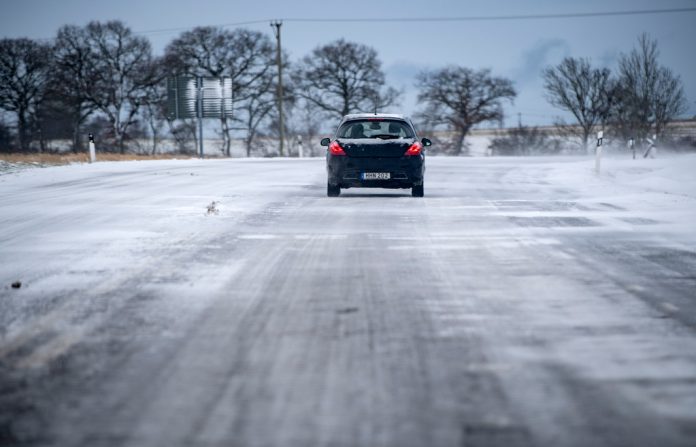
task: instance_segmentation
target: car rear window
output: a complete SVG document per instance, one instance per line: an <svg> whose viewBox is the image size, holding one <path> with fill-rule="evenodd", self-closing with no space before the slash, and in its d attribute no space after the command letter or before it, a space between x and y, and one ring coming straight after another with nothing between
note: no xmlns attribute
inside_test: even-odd
<svg viewBox="0 0 696 447"><path fill-rule="evenodd" d="M367 119L363 120L353 120L345 122L340 128L337 134L337 138L347 138L351 139L368 138L395 139L402 138L414 138L415 135L413 130L409 124L403 121L397 120L386 120Z"/></svg>

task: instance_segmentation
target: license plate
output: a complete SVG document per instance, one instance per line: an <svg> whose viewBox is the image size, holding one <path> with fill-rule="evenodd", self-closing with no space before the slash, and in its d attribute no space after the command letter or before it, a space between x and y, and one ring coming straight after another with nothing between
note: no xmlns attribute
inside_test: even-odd
<svg viewBox="0 0 696 447"><path fill-rule="evenodd" d="M388 172L366 172L362 174L362 179L365 180L389 180L390 178L390 173Z"/></svg>

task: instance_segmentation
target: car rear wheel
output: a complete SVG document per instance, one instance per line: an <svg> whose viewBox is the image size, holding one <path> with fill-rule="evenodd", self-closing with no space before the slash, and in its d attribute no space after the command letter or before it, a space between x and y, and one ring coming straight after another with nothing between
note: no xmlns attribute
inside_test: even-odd
<svg viewBox="0 0 696 447"><path fill-rule="evenodd" d="M340 194L340 186L336 185L332 185L329 183L327 183L327 196L330 197L338 197Z"/></svg>
<svg viewBox="0 0 696 447"><path fill-rule="evenodd" d="M423 197L424 195L424 184L419 184L421 185L413 185L412 188L412 196L415 197Z"/></svg>

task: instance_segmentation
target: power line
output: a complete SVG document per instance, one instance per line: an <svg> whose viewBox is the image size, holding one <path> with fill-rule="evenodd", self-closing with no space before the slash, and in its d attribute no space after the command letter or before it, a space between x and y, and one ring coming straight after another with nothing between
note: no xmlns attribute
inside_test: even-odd
<svg viewBox="0 0 696 447"><path fill-rule="evenodd" d="M189 26L185 27L167 28L149 30L133 31L133 34L140 35L166 33L188 31L197 27L195 26ZM241 26L264 23L268 23L270 20L264 19L262 20L255 20L240 22L228 23L209 25L204 26L221 27L234 27ZM35 38L35 40L44 41L51 41L55 40L55 37L43 37L41 38Z"/></svg>
<svg viewBox="0 0 696 447"><path fill-rule="evenodd" d="M150 30L138 31L134 31L134 34L146 34L167 33L172 32L187 31L196 28L188 26L190 27L169 28ZM228 23L223 24L211 25L209 26L220 27L232 27L248 25L264 23L268 23L270 20L264 19L262 20L254 20L242 22Z"/></svg>
<svg viewBox="0 0 696 447"><path fill-rule="evenodd" d="M319 18L285 18L280 20L285 22L306 23L367 23L446 22L504 21L527 20L560 19L589 18L598 17L627 16L696 12L696 7L688 8L653 9L645 10L625 10L619 11L537 14L507 15L481 16L439 17L410 17L392 18L388 17L378 18L337 18L333 17ZM233 27L273 22L270 18L240 22L206 25L216 27ZM196 27L185 27L156 29L133 32L138 35L165 33L187 31ZM52 40L55 38L40 38L36 40Z"/></svg>
<svg viewBox="0 0 696 447"><path fill-rule="evenodd" d="M366 23L375 22L448 22L481 21L516 20L529 20L563 18L578 18L593 17L616 16L641 15L673 13L682 12L696 12L696 7L690 8L655 9L647 10L631 10L599 12L571 13L543 14L509 15L485 16L438 17L404 18L292 18L283 19L287 22L362 22Z"/></svg>
<svg viewBox="0 0 696 447"><path fill-rule="evenodd" d="M285 22L308 23L330 22L335 23L378 23L401 22L452 22L485 21L528 20L575 18L645 15L664 14L686 12L696 12L696 7L686 8L654 9L644 10L631 10L596 12L541 14L505 15L485 16L436 17L368 18L289 18L281 19ZM221 27L231 27L263 23L269 23L269 19L213 25ZM145 34L184 31L192 28L190 27L139 31L135 34Z"/></svg>

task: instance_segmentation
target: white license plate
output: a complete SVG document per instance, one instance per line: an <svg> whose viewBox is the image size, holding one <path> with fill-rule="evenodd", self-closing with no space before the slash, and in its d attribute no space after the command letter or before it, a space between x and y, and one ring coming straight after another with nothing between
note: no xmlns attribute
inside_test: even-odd
<svg viewBox="0 0 696 447"><path fill-rule="evenodd" d="M389 180L390 178L390 173L388 172L366 172L362 174L362 179L365 180Z"/></svg>

